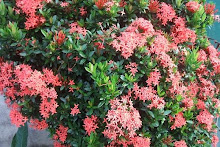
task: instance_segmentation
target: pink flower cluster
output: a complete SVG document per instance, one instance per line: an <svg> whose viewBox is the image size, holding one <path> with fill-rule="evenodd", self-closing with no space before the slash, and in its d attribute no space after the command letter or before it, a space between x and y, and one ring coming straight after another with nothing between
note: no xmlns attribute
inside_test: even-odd
<svg viewBox="0 0 220 147"><path fill-rule="evenodd" d="M127 70L128 69L131 69L129 71L131 72L134 77L135 75L135 73L138 72L137 67L138 65L134 62L129 62L131 63L125 66Z"/></svg>
<svg viewBox="0 0 220 147"><path fill-rule="evenodd" d="M45 120L39 121L41 120L35 119L31 119L30 121L30 125L29 126L34 129L39 130L44 130L49 127L48 126L48 125Z"/></svg>
<svg viewBox="0 0 220 147"><path fill-rule="evenodd" d="M79 25L77 22L72 23L70 24L70 28L69 32L72 33L83 34L81 35L86 36L87 32L88 31L84 28L80 26Z"/></svg>
<svg viewBox="0 0 220 147"><path fill-rule="evenodd" d="M0 72L0 90L2 93L5 88L5 94L7 98L6 100L10 107L11 100L12 101L16 99L14 98L19 98L20 96L20 102L24 101L24 96L37 96L36 99L39 99L39 96L41 101L40 106L40 113L44 119L48 118L51 113L52 115L56 113L56 109L58 105L56 101L57 97L57 92L56 92L54 87L62 85L61 84L58 77L59 76L55 76L52 71L47 69L43 69L43 73L40 72L36 70L32 70L30 66L22 64L23 65L18 65L13 68L12 64L5 63L1 63ZM20 116L20 112L14 112L19 110L11 110L11 116L12 122L18 126L25 124L18 121L17 117ZM21 117L20 118L21 120L25 120ZM13 120L17 120L17 124L15 121ZM12 103L16 104L15 102Z"/></svg>
<svg viewBox="0 0 220 147"><path fill-rule="evenodd" d="M164 108L165 104L165 102L163 98L164 97L159 97L156 93L156 91L151 87L141 87L137 85L139 84L135 83L134 84L133 89L134 95L134 99L140 98L138 99L141 100L145 102L147 100L151 102L148 106L148 108L152 109L153 108L160 109Z"/></svg>
<svg viewBox="0 0 220 147"><path fill-rule="evenodd" d="M154 72L151 72L149 77L148 78L146 82L148 85L148 86L153 87L153 84L155 86L159 84L159 79L161 78L161 74L160 74L159 70L155 69Z"/></svg>
<svg viewBox="0 0 220 147"><path fill-rule="evenodd" d="M168 116L170 117L170 122L173 122L174 120L174 124L171 126L171 130L173 130L177 128L180 128L186 124L186 121L184 117L182 112L180 112L174 116L176 117L174 119L172 116Z"/></svg>
<svg viewBox="0 0 220 147"><path fill-rule="evenodd" d="M161 20L163 25L165 26L169 20L170 23L171 22L174 20L172 19L176 17L176 15L175 11L172 7L172 6L163 2L160 4L159 10L158 8L157 12L157 16L159 19L160 20Z"/></svg>
<svg viewBox="0 0 220 147"><path fill-rule="evenodd" d="M30 30L28 29L33 29L44 23L46 21L45 18L41 16L36 13L37 11L37 9L42 9L43 5L43 2L47 2L47 3L51 1L46 0L48 1L42 0L16 0L16 6L22 10L22 11L26 16L25 29Z"/></svg>
<svg viewBox="0 0 220 147"><path fill-rule="evenodd" d="M214 116L210 114L210 113L207 109L203 109L205 110L200 111L199 115L196 117L199 123L201 124L205 124L207 126L205 128L209 131L213 130L212 129L212 125Z"/></svg>
<svg viewBox="0 0 220 147"><path fill-rule="evenodd" d="M67 137L67 135L68 127L64 127L63 125L59 125L59 127L60 128L56 129L56 135L54 135L54 139L56 140L60 139L59 140L64 143Z"/></svg>
<svg viewBox="0 0 220 147"><path fill-rule="evenodd" d="M81 113L78 107L78 104L74 104L74 108L71 108L71 113L70 114L74 116L75 115Z"/></svg>
<svg viewBox="0 0 220 147"><path fill-rule="evenodd" d="M17 127L24 126L24 125L28 120L28 118L22 115L18 110L12 110L14 109L11 110L9 115L11 119L11 123L15 125Z"/></svg>
<svg viewBox="0 0 220 147"><path fill-rule="evenodd" d="M193 13L194 13L199 10L200 6L201 6L198 2L194 1L189 1L191 2L186 3L186 6L187 10Z"/></svg>
<svg viewBox="0 0 220 147"><path fill-rule="evenodd" d="M134 52L134 51L136 48L144 46L146 42L146 38L150 36L154 33L153 25L149 21L142 18L138 18L133 22L131 24L124 32L121 32L121 35L118 37L114 38L113 42L111 43L112 45L116 50L117 51L121 51L121 55L126 59L130 57ZM138 31L141 30L143 31Z"/></svg>
<svg viewBox="0 0 220 147"><path fill-rule="evenodd" d="M107 116L106 121L106 128L103 132L104 136L117 142L119 140L120 142L120 137L122 136L128 139L133 138L137 135L135 131L139 129L142 125L141 117L138 111L133 107L133 103L130 99L130 96L128 95L124 96L121 96L121 99L117 98L114 99L110 101L111 107L106 116Z"/></svg>
<svg viewBox="0 0 220 147"><path fill-rule="evenodd" d="M213 45L209 45L211 46L207 46L209 47L206 49L208 53L209 57L210 60L213 66L214 70L215 73L218 74L220 73L220 60L219 55L220 57L220 53Z"/></svg>
<svg viewBox="0 0 220 147"><path fill-rule="evenodd" d="M175 147L187 147L187 145L185 141L183 140L179 140L181 141L175 141L174 144Z"/></svg>
<svg viewBox="0 0 220 147"><path fill-rule="evenodd" d="M190 42L194 43L196 41L196 37L197 37L194 31L193 31L188 28L186 28L186 23L184 19L180 17L179 17L174 20L174 24L175 24L171 30L172 34L171 32L171 37L173 37L173 41L177 44L183 43L186 42Z"/></svg>
<svg viewBox="0 0 220 147"><path fill-rule="evenodd" d="M89 135L92 133L90 132L95 132L95 131L98 127L97 120L98 122L97 116L93 115L92 114L91 118L87 116L86 117L83 122L84 123L83 127L84 125L84 129L85 129L87 134Z"/></svg>

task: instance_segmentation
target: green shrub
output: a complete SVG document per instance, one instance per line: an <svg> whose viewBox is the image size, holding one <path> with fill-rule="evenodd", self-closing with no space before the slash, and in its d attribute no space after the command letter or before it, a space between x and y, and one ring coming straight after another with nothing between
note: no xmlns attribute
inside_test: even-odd
<svg viewBox="0 0 220 147"><path fill-rule="evenodd" d="M65 1L53 0L1 0L0 5L0 91L5 94L6 102L11 109L10 115L12 123L19 127L30 121L30 127L41 130L46 129L54 141L54 146L108 146L161 147L171 146L180 147L192 146L194 147L216 145L218 141L216 134L217 128L216 123L220 108L219 93L220 62L218 50L211 45L206 36L206 27L212 24L215 11L214 4L206 4L204 0L191 1L187 0L101 0L69 0Z"/></svg>

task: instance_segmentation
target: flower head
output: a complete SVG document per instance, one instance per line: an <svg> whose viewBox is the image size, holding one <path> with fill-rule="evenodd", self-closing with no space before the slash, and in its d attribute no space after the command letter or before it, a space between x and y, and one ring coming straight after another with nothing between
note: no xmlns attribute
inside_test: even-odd
<svg viewBox="0 0 220 147"><path fill-rule="evenodd" d="M176 115L174 119L174 124L171 126L171 130L178 128L180 128L186 124L186 121L184 117L183 118L183 114L184 113L180 112L177 114ZM171 121L173 121L172 118Z"/></svg>
<svg viewBox="0 0 220 147"><path fill-rule="evenodd" d="M59 125L59 127L56 131L56 133L60 141L64 143L66 141L67 135L68 127L64 127L63 125Z"/></svg>
<svg viewBox="0 0 220 147"><path fill-rule="evenodd" d="M139 129L142 125L142 121L141 121L139 112L133 106L132 102L127 94L126 96L122 96L121 99L116 98L112 100L111 99L110 105L111 103L111 110L109 110L107 115L106 122L107 123L106 128L103 133L107 138L115 140L119 139L120 135L121 136L132 138L136 135L135 131Z"/></svg>
<svg viewBox="0 0 220 147"><path fill-rule="evenodd" d="M108 0L95 0L95 5L99 8L97 9L102 9L104 6L107 1L108 3Z"/></svg>
<svg viewBox="0 0 220 147"><path fill-rule="evenodd" d="M71 113L69 113L73 115L73 116L77 114L81 113L79 109L78 108L78 104L74 104L74 108L71 108Z"/></svg>
<svg viewBox="0 0 220 147"><path fill-rule="evenodd" d="M189 1L191 2L186 3L186 6L187 10L193 13L194 13L199 10L200 6L201 6L198 2L194 1Z"/></svg>
<svg viewBox="0 0 220 147"><path fill-rule="evenodd" d="M187 147L186 142L183 140L179 141L175 141L174 144L175 147Z"/></svg>
<svg viewBox="0 0 220 147"><path fill-rule="evenodd" d="M96 129L99 128L97 122L98 121L97 116L93 115L92 114L91 118L87 116L86 117L83 122L85 124L83 126L86 131L86 132L90 137L91 132L95 132Z"/></svg>
<svg viewBox="0 0 220 147"><path fill-rule="evenodd" d="M155 13L156 13L159 8L159 1L155 0L150 0L149 5L148 7L150 12Z"/></svg>
<svg viewBox="0 0 220 147"><path fill-rule="evenodd" d="M64 43L66 35L62 32L64 31L59 31L57 35L57 32L55 36L54 37L54 38L58 45L62 45Z"/></svg>
<svg viewBox="0 0 220 147"><path fill-rule="evenodd" d="M172 7L172 6L163 2L162 2L158 10L157 11L157 17L161 20L163 25L165 26L169 20L171 22L174 20L172 19L176 17L176 15L175 11Z"/></svg>
<svg viewBox="0 0 220 147"><path fill-rule="evenodd" d="M211 15L217 12L217 10L215 10L215 6L216 8L215 4L212 4L208 3L207 5L206 3L204 7L206 14L210 14Z"/></svg>

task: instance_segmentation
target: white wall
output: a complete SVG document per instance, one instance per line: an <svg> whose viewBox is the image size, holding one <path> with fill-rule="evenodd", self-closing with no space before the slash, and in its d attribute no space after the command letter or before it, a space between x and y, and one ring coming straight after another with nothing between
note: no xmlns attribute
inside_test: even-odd
<svg viewBox="0 0 220 147"><path fill-rule="evenodd" d="M4 102L4 98L1 94L0 96L0 134L1 132L0 139L0 147L9 147L11 146L11 142L14 135L17 131L17 128L13 125L12 125L10 121L9 114L10 110L9 110ZM39 131L29 128L28 145L28 147L52 147L53 145L52 141L49 137L48 139L48 133L45 131Z"/></svg>

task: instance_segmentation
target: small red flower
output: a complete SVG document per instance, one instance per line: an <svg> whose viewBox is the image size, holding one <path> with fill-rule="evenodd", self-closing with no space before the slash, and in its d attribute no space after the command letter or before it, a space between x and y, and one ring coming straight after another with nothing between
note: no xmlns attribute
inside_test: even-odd
<svg viewBox="0 0 220 147"><path fill-rule="evenodd" d="M48 125L45 120L41 120L41 121L37 119L31 119L30 121L30 125L29 126L34 129L39 130L44 130L49 127L48 126Z"/></svg>
<svg viewBox="0 0 220 147"><path fill-rule="evenodd" d="M180 112L174 116L176 117L174 118L170 117L170 121L173 121L174 119L174 123L171 127L171 130L175 130L176 128L180 128L185 125L186 125L186 121L184 117L182 112Z"/></svg>
<svg viewBox="0 0 220 147"><path fill-rule="evenodd" d="M150 12L155 13L156 13L159 8L159 1L155 0L150 0L149 6L148 7Z"/></svg>
<svg viewBox="0 0 220 147"><path fill-rule="evenodd" d="M175 147L187 147L186 142L183 140L179 141L175 141L174 144Z"/></svg>
<svg viewBox="0 0 220 147"><path fill-rule="evenodd" d="M86 132L90 137L91 132L95 132L95 129L99 128L97 124L97 116L93 115L92 115L90 119L87 115L86 117L83 122L84 122L84 125L83 126L86 131Z"/></svg>
<svg viewBox="0 0 220 147"><path fill-rule="evenodd" d="M79 104L74 104L74 108L71 108L71 113L70 114L74 116L75 115L81 113L78 107Z"/></svg>
<svg viewBox="0 0 220 147"><path fill-rule="evenodd" d="M206 13L206 14L210 14L211 15L217 12L219 10L215 10L215 6L216 8L215 4L205 4L204 8Z"/></svg>
<svg viewBox="0 0 220 147"><path fill-rule="evenodd" d="M75 84L74 80L70 80L68 85L75 85Z"/></svg>
<svg viewBox="0 0 220 147"><path fill-rule="evenodd" d="M213 147L217 147L217 145L219 141L219 139L217 135L213 135L212 138L212 143Z"/></svg>
<svg viewBox="0 0 220 147"><path fill-rule="evenodd" d="M73 58L76 62L80 59L77 55L75 58Z"/></svg>
<svg viewBox="0 0 220 147"><path fill-rule="evenodd" d="M201 6L198 2L194 1L189 1L191 2L186 3L186 6L187 10L193 13L194 13L199 10L200 6Z"/></svg>
<svg viewBox="0 0 220 147"><path fill-rule="evenodd" d="M59 31L57 35L57 32L55 36L54 37L54 38L58 45L62 45L65 41L65 39L66 35L62 32L64 31Z"/></svg>
<svg viewBox="0 0 220 147"><path fill-rule="evenodd" d="M174 20L172 19L176 17L175 9L174 11L173 7L169 4L165 4L167 3L162 2L158 10L157 11L157 16L161 21L164 26L166 25L168 21L171 22Z"/></svg>
<svg viewBox="0 0 220 147"><path fill-rule="evenodd" d="M103 43L99 42L95 42L94 45L95 47L96 45L97 49L104 49L104 47Z"/></svg>
<svg viewBox="0 0 220 147"><path fill-rule="evenodd" d="M95 5L99 8L97 9L102 9L104 6L107 1L108 3L108 0L96 0L95 3Z"/></svg>
<svg viewBox="0 0 220 147"><path fill-rule="evenodd" d="M56 131L57 136L58 136L60 141L64 143L66 141L67 135L68 127L64 127L63 125L59 125L59 127Z"/></svg>

